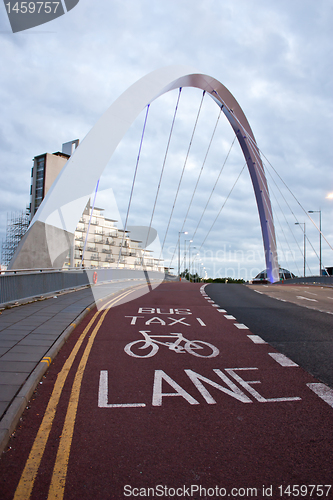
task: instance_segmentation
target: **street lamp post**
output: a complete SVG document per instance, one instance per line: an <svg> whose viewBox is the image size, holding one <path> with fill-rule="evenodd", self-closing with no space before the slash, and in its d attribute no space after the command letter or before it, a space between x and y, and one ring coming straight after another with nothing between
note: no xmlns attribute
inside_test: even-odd
<svg viewBox="0 0 333 500"><path fill-rule="evenodd" d="M319 276L323 275L322 274L322 247L321 234L322 227L321 222L322 224L321 214L321 210L311 211L313 210L311 210L307 212L310 213L319 213Z"/></svg>
<svg viewBox="0 0 333 500"><path fill-rule="evenodd" d="M197 273L197 265L196 261L199 256L199 253L196 253L194 257L193 259L192 257L192 265L193 275L195 276ZM196 277L194 277L194 282L196 282ZM196 249L196 247L192 247L195 249Z"/></svg>
<svg viewBox="0 0 333 500"><path fill-rule="evenodd" d="M186 243L189 242L188 251L189 255L188 259L189 263L189 268L188 270L190 275L190 246L192 241L193 243L193 240L184 240L184 274L186 271ZM185 234L187 234L186 232Z"/></svg>
<svg viewBox="0 0 333 500"><path fill-rule="evenodd" d="M303 225L304 227L303 231L304 235L304 268L303 275L305 278L306 274L306 224L304 223L300 223L298 222L294 224L297 225Z"/></svg>
<svg viewBox="0 0 333 500"><path fill-rule="evenodd" d="M193 270L193 260L191 254L191 244L193 241L194 240L190 240L189 253L189 271L190 277L192 273L192 276L195 274L190 272L192 271L190 270ZM193 249L196 249L196 247L192 247L192 255L193 253Z"/></svg>
<svg viewBox="0 0 333 500"><path fill-rule="evenodd" d="M188 232L181 231L179 232L178 245L178 271L179 281L181 280L180 273L180 240L181 234L188 234Z"/></svg>

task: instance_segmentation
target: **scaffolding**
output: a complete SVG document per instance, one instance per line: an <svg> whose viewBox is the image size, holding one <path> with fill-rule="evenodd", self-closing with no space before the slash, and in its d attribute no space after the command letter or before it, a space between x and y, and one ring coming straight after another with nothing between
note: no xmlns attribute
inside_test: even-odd
<svg viewBox="0 0 333 500"><path fill-rule="evenodd" d="M11 260L20 241L26 232L28 228L29 224L29 215L28 210L24 211L14 212L16 213L7 214L6 239L2 240L1 255L1 264L7 268Z"/></svg>

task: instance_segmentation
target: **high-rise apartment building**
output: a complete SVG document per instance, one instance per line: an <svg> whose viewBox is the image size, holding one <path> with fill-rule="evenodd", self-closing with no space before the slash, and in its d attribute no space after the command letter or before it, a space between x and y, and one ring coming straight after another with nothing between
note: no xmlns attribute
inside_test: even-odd
<svg viewBox="0 0 333 500"><path fill-rule="evenodd" d="M56 152L52 154L46 153L34 157L31 173L30 202L30 221L33 217L51 186L67 161L79 143L79 139L62 144L62 152Z"/></svg>

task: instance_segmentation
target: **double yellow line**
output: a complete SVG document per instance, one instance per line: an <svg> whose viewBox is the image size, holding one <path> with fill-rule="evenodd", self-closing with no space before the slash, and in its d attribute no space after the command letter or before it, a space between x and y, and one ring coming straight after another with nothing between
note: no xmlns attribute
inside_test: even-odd
<svg viewBox="0 0 333 500"><path fill-rule="evenodd" d="M70 355L59 373L42 421L37 434L16 490L13 500L29 500L50 433L57 408L64 385L70 370L78 352L87 334L90 330L97 319L98 320L87 343L78 367L73 384L62 433L54 467L48 495L48 500L63 499L69 458L82 380L87 361L95 338L110 308L129 294L133 293L133 289L123 293L105 304L102 309L96 312L77 341Z"/></svg>

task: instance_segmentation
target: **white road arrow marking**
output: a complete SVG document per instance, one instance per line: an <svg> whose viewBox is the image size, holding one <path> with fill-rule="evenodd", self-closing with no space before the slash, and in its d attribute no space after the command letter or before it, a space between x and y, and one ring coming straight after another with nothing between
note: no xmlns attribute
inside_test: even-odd
<svg viewBox="0 0 333 500"><path fill-rule="evenodd" d="M296 298L303 300L318 302L316 299L313 299L301 296L296 296Z"/></svg>

